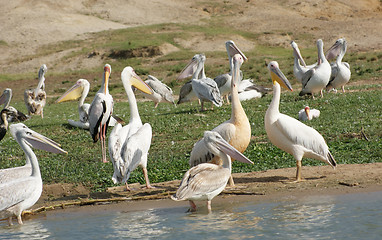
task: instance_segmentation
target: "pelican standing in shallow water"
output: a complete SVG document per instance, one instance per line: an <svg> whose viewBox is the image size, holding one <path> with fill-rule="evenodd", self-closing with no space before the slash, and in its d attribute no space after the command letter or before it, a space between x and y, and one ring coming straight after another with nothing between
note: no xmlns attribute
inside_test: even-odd
<svg viewBox="0 0 382 240"><path fill-rule="evenodd" d="M129 192L130 189L127 184L130 174L137 166L141 166L142 168L147 188L152 188L150 184L147 172L147 159L152 137L152 129L150 124L148 122L143 125L139 115L137 103L132 88L132 86L148 94L153 93L152 89L135 73L132 67L125 67L121 74L121 78L127 95L130 109L130 119L129 124L123 127L119 123L115 126L110 134L108 144L110 157L112 161L114 169L114 173L112 179L114 183L118 183L122 182L126 184L126 188Z"/></svg>
<svg viewBox="0 0 382 240"><path fill-rule="evenodd" d="M89 130L93 139L93 142L96 143L99 139L101 143L102 159L103 162L108 162L106 158L106 137L107 129L113 110L113 97L109 94L108 85L109 79L111 72L111 67L108 63L104 67L103 81L100 90L96 94L90 106L89 111Z"/></svg>
<svg viewBox="0 0 382 240"><path fill-rule="evenodd" d="M147 98L151 99L155 104L154 108L158 108L157 107L160 102L166 102L174 104L176 106L175 102L174 101L173 93L172 89L155 77L151 75L148 75L148 79L144 82L153 90L153 94L148 94L143 92L143 95Z"/></svg>
<svg viewBox="0 0 382 240"><path fill-rule="evenodd" d="M45 137L30 129L22 123L10 125L10 131L23 150L28 160L29 157L31 164L31 170L27 176L19 177L15 178L0 184L0 218L8 218L9 225L12 225L12 217L16 216L19 224L23 224L21 216L22 212L35 204L41 196L43 183L42 182L41 175L37 158L31 148L31 147L55 153L67 153L52 141ZM11 168L6 170L12 170Z"/></svg>
<svg viewBox="0 0 382 240"><path fill-rule="evenodd" d="M38 73L38 77L39 81L37 87L34 89L25 90L24 95L24 101L26 105L28 111L28 115L41 115L41 118L43 118L43 109L46 103L46 99L45 84L44 85L45 78L44 76L47 71L47 67L44 63L40 68Z"/></svg>
<svg viewBox="0 0 382 240"><path fill-rule="evenodd" d="M9 106L12 98L12 91L10 88L6 88L3 92L3 93L0 97L0 104L4 104L4 105L3 109L7 109L7 121L10 122L15 122L24 121L29 119L28 116L27 116L13 107L11 106Z"/></svg>
<svg viewBox="0 0 382 240"><path fill-rule="evenodd" d="M232 74L231 91L231 118L213 129L212 131L217 132L236 149L241 152L245 151L250 142L251 134L251 129L249 121L239 99L238 92L238 88L240 76L240 67L246 58L245 56L232 41L227 41L226 44L228 54L230 58L232 58L233 65L231 70ZM201 163L210 162L217 164L221 164L221 159L210 152L206 147L203 141L199 140L194 146L191 152L189 163L191 167ZM235 185L231 176L229 184L231 186Z"/></svg>
<svg viewBox="0 0 382 240"><path fill-rule="evenodd" d="M305 108L300 110L298 114L298 117L300 121L304 121L311 120L314 118L318 118L320 115L320 111L317 109L310 109L309 105L308 107L307 105Z"/></svg>
<svg viewBox="0 0 382 240"><path fill-rule="evenodd" d="M325 162L332 166L334 169L336 166L336 162L331 154L323 137L314 129L293 118L279 112L280 97L281 89L280 85L289 90L293 91L291 84L289 82L285 76L281 71L277 62L271 61L268 66L273 84L273 97L265 115L265 127L268 137L273 144L282 150L290 154L295 158L297 167L296 178L296 182L301 181L301 162L303 157L311 158Z"/></svg>
<svg viewBox="0 0 382 240"><path fill-rule="evenodd" d="M219 157L222 161L222 165L218 165L211 163L203 163L193 167L186 172L176 193L171 198L176 201L189 200L190 206L190 211L196 211L196 206L194 202L196 200L207 200L207 208L210 213L211 211L211 200L223 191L231 175L231 160L230 156L241 162L253 164L253 162L251 161L222 138L219 133L212 131L206 131L202 140L207 149L213 154Z"/></svg>

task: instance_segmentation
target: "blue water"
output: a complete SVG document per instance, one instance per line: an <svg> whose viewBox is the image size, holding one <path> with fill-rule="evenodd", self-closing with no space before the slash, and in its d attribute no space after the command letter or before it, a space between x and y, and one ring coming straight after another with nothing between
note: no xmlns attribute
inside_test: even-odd
<svg viewBox="0 0 382 240"><path fill-rule="evenodd" d="M382 192L374 192L370 193L328 196L309 196L296 198L291 196L287 199L265 203L259 203L255 201L248 201L236 202L225 200L216 203L212 202L213 213L207 214L203 202L199 213L186 213L187 207L187 202L181 207L152 209L132 212L127 209L100 211L78 211L50 213L46 215L24 221L24 225L16 225L9 227L3 221L0 226L0 239L183 239L323 239L382 239Z"/></svg>

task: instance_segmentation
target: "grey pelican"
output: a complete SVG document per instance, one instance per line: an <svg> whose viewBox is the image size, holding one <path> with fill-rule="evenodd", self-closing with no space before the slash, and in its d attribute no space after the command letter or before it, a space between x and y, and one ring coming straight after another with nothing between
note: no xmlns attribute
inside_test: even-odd
<svg viewBox="0 0 382 240"><path fill-rule="evenodd" d="M211 163L203 163L193 167L186 172L176 193L171 198L176 201L189 200L190 206L190 211L196 211L196 206L193 200L207 200L207 208L210 213L211 211L211 200L223 191L231 175L231 157L241 162L253 164L253 162L246 157L232 146L228 142L222 138L219 133L212 131L206 131L202 140L203 144L211 153L219 157L222 161L222 165L218 165Z"/></svg>
<svg viewBox="0 0 382 240"><path fill-rule="evenodd" d="M103 81L100 89L95 96L90 106L89 111L89 130L93 139L93 142L96 143L99 138L101 143L102 157L102 162L108 162L106 158L106 137L107 129L113 110L113 99L109 92L108 85L109 79L111 72L111 67L108 63L104 67Z"/></svg>
<svg viewBox="0 0 382 240"><path fill-rule="evenodd" d="M155 105L154 107L157 108L159 102L166 102L174 104L176 107L174 100L173 93L172 89L155 77L151 75L148 75L148 79L144 82L153 90L152 94L143 93L144 96L154 101Z"/></svg>
<svg viewBox="0 0 382 240"><path fill-rule="evenodd" d="M43 109L46 103L46 99L45 84L44 85L45 78L44 76L47 71L47 67L44 63L40 68L38 73L38 77L39 81L37 87L34 89L25 90L24 95L24 101L26 105L28 111L28 115L41 115L41 118L43 118Z"/></svg>
<svg viewBox="0 0 382 240"><path fill-rule="evenodd" d="M141 166L144 174L147 188L151 188L147 172L147 159L152 137L152 129L150 124L148 123L143 124L139 115L137 103L132 88L132 86L148 94L153 93L152 89L135 73L132 67L125 67L121 73L121 77L128 99L130 110L130 119L129 124L123 127L119 123L115 126L110 134L108 145L110 157L112 161L114 169L114 173L112 179L114 183L122 182L126 184L126 188L129 192L130 189L127 184L130 174L137 166Z"/></svg>
<svg viewBox="0 0 382 240"><path fill-rule="evenodd" d="M90 104L84 102L88 94L90 87L90 83L85 79L79 79L74 85L63 94L60 98L56 100L56 103L60 103L62 102L75 100L79 99L78 106L79 117L79 121L71 120L73 119L68 119L68 123L72 126L77 127L84 129L89 129L89 112ZM113 115L110 119L108 126L114 126L118 122L123 122L123 120L118 117Z"/></svg>
<svg viewBox="0 0 382 240"><path fill-rule="evenodd" d="M323 161L335 168L336 162L330 152L324 139L316 130L289 116L279 112L280 97L281 89L280 85L289 90L293 91L291 84L289 82L285 76L281 71L277 62L273 61L268 64L268 66L273 84L273 98L266 112L264 121L265 123L265 127L268 137L273 144L282 150L290 154L295 158L297 167L296 178L296 182L301 181L301 162L303 157L313 158L314 159Z"/></svg>
<svg viewBox="0 0 382 240"><path fill-rule="evenodd" d="M201 103L201 110L204 111L204 101L211 101L214 105L218 107L222 106L222 101L219 90L216 83L213 79L206 77L204 71L204 63L206 59L205 54L196 54L191 60L188 65L184 68L178 78L179 79L183 79L187 77L192 73L192 81L191 79L192 89L196 96L200 99Z"/></svg>
<svg viewBox="0 0 382 240"><path fill-rule="evenodd" d="M55 153L68 153L62 149L51 140L30 129L22 123L17 124L14 124L9 127L12 135L20 145L31 164L31 168L28 175L19 177L15 176L7 182L2 182L0 185L0 218L8 218L9 225L12 225L12 217L16 216L19 224L23 224L21 216L22 212L35 204L40 197L42 190L43 183L42 182L41 175L37 158L31 148L32 147ZM10 171L14 169L3 169Z"/></svg>
<svg viewBox="0 0 382 240"><path fill-rule="evenodd" d="M308 107L307 105L305 108L300 110L298 114L298 117L300 121L304 121L311 120L314 118L318 118L320 115L320 111L317 109L310 109L309 105Z"/></svg>
<svg viewBox="0 0 382 240"><path fill-rule="evenodd" d="M331 64L331 75L330 80L326 87L326 91L333 89L337 92L336 88L341 87L343 93L344 91L345 93L344 85L348 83L350 79L351 75L350 66L347 62L342 62L342 60L346 52L347 48L347 43L345 39L343 38L339 38L331 48L334 53L334 55L338 55L335 62ZM339 54L335 53L339 52Z"/></svg>
<svg viewBox="0 0 382 240"><path fill-rule="evenodd" d="M238 88L240 75L239 71L242 64L246 58L240 51L236 50L237 46L228 41L229 46L229 56L233 58L232 78L231 87L231 118L211 130L217 132L236 149L241 152L245 151L250 142L251 134L251 127L248 119L239 99L238 92ZM210 162L217 164L221 164L221 159L217 156L215 157L205 146L200 139L194 146L191 152L189 163L191 167L201 163ZM234 186L233 178L230 178L230 186Z"/></svg>
<svg viewBox="0 0 382 240"><path fill-rule="evenodd" d="M7 109L7 121L10 122L15 122L24 121L29 119L29 117L24 114L13 107L11 106L9 106L12 98L12 91L10 88L6 88L3 92L3 93L0 97L0 104L4 104L4 105L3 109Z"/></svg>

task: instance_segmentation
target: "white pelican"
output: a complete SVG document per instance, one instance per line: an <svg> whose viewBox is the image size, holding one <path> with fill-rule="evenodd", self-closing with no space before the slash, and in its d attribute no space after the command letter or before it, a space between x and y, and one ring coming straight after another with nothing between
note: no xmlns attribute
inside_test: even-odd
<svg viewBox="0 0 382 240"><path fill-rule="evenodd" d="M68 123L72 126L77 127L84 129L89 129L89 117L88 113L89 113L90 104L84 102L88 94L90 87L90 83L85 79L80 79L58 99L57 98L56 103L60 103L62 102L75 100L79 99L78 107L79 117L79 121L71 120L73 119L68 119ZM118 117L113 115L110 119L108 126L114 126L118 122L123 122L123 120Z"/></svg>
<svg viewBox="0 0 382 240"><path fill-rule="evenodd" d="M337 92L336 88L340 87L342 88L342 92L345 92L344 85L348 83L350 79L351 75L350 66L347 62L342 62L342 60L346 52L347 47L347 43L345 39L341 38L336 41L336 43L330 48L335 50L331 51L332 52L336 52L336 49L339 53L335 62L331 64L331 71L332 69L330 81L326 87L327 91L331 89L335 89Z"/></svg>
<svg viewBox="0 0 382 240"><path fill-rule="evenodd" d="M24 121L29 119L28 116L27 116L13 107L11 106L9 106L12 98L12 91L10 88L6 88L3 92L3 93L0 97L0 104L4 104L4 105L3 109L7 109L7 121L10 122L15 122Z"/></svg>
<svg viewBox="0 0 382 240"><path fill-rule="evenodd" d="M309 69L313 67L314 66L307 66L302 56L298 47L297 43L293 41L291 41L291 45L293 49L294 63L293 71L294 75L301 84L304 73L308 71Z"/></svg>
<svg viewBox="0 0 382 240"><path fill-rule="evenodd" d="M318 118L320 115L320 111L317 109L310 109L309 105L308 107L307 105L305 108L300 110L298 114L298 117L300 121L304 121L311 120L314 118Z"/></svg>
<svg viewBox="0 0 382 240"><path fill-rule="evenodd" d="M293 118L279 112L280 95L281 89L280 85L287 89L293 91L289 82L279 68L278 63L274 61L271 61L268 66L273 84L273 97L268 109L267 110L265 116L265 127L268 137L273 144L282 150L290 154L295 158L297 167L296 182L301 181L301 162L303 157L313 158L314 159L323 161L335 168L336 163L323 137L314 129Z"/></svg>
<svg viewBox="0 0 382 240"><path fill-rule="evenodd" d="M323 94L322 90L325 88L329 81L331 73L331 67L324 54L323 47L323 41L320 39L317 40L318 56L318 61L316 66L310 69L303 74L302 81L302 89L299 95L302 96L306 94L311 94L314 99L314 93L320 92L322 98Z"/></svg>
<svg viewBox="0 0 382 240"><path fill-rule="evenodd" d="M255 98L260 98L264 96L266 94L271 91L271 89L263 87L264 86L259 86L253 83L254 82L250 79L244 79L246 80L242 80L239 84L238 91L240 101L244 101L249 100Z"/></svg>
<svg viewBox="0 0 382 240"><path fill-rule="evenodd" d="M22 123L10 125L10 131L23 150L27 158L31 163L31 169L28 175L19 177L16 176L8 181L0 184L0 218L8 218L9 225L12 225L12 217L16 216L19 224L23 224L21 216L22 212L35 204L39 198L42 192L42 185L43 187L38 161L36 156L32 150L31 147L48 151L55 153L67 153L52 141L45 137L30 129ZM6 170L12 171L12 169L3 169Z"/></svg>
<svg viewBox="0 0 382 240"><path fill-rule="evenodd" d="M174 100L173 93L172 89L155 77L151 75L148 75L148 79L144 82L153 90L152 94L143 93L144 96L152 100L155 104L156 109L159 103L160 102L166 102L174 104L176 107Z"/></svg>
<svg viewBox="0 0 382 240"><path fill-rule="evenodd" d="M196 54L191 60L188 65L184 68L178 78L179 79L183 79L187 77L192 73L192 80L191 78L192 89L195 93L196 96L200 99L201 103L201 110L204 111L204 101L211 101L214 105L218 107L222 106L222 100L220 94L219 89L216 83L213 79L206 77L204 71L204 63L206 59L205 54Z"/></svg>
<svg viewBox="0 0 382 240"><path fill-rule="evenodd" d="M124 182L128 191L130 190L127 184L127 181L132 171L139 165L142 167L146 183L146 188L151 188L147 172L147 159L152 137L152 129L150 124L148 122L143 125L139 115L137 103L132 88L132 86L148 94L153 92L151 88L135 73L132 67L125 67L121 74L121 78L127 95L130 109L130 119L129 124L123 127L119 123L115 126L110 134L108 145L110 157L112 161L114 169L114 173L112 179L114 183L120 182Z"/></svg>
<svg viewBox="0 0 382 240"><path fill-rule="evenodd" d="M46 99L45 84L44 85L45 78L44 76L47 71L47 67L44 63L40 68L38 73L38 77L39 81L37 87L34 89L25 90L24 95L24 101L26 105L28 111L28 115L41 115L41 118L43 118L43 109L46 103Z"/></svg>
<svg viewBox="0 0 382 240"><path fill-rule="evenodd" d="M231 175L231 160L230 156L241 162L253 164L254 163L233 147L216 132L212 131L206 131L204 134L203 143L210 152L222 159L222 165L218 165L211 163L203 163L193 167L186 172L176 193L171 198L176 201L189 200L190 206L190 211L196 211L196 206L193 200L207 200L207 208L210 213L211 211L211 200L223 191Z"/></svg>
<svg viewBox="0 0 382 240"><path fill-rule="evenodd" d="M102 162L108 162L106 158L106 135L107 129L113 110L113 97L109 94L108 85L109 79L111 72L111 67L108 63L104 67L103 82L100 89L95 96L90 106L89 111L89 130L92 136L94 144L99 138L101 143L102 157Z"/></svg>
<svg viewBox="0 0 382 240"><path fill-rule="evenodd" d="M219 133L224 139L240 152L244 152L249 144L251 136L251 129L249 121L242 106L238 96L238 87L240 75L239 71L242 64L246 58L243 53L241 53L232 41L228 41L227 44L228 45L227 49L230 57L233 57L233 61L231 89L231 118L213 129L211 130ZM189 163L191 167L201 163L210 162L217 164L221 164L221 161L219 157L215 157L205 146L202 140L199 140L194 146L191 152ZM234 186L233 178L230 178L230 186Z"/></svg>

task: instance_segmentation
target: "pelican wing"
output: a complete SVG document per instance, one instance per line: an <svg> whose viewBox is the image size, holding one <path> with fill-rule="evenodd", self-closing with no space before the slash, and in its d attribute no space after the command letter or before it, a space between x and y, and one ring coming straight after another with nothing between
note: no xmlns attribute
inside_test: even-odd
<svg viewBox="0 0 382 240"><path fill-rule="evenodd" d="M302 79L302 87L305 88L309 81L312 77L315 71L315 68L312 68L310 69L303 74Z"/></svg>
<svg viewBox="0 0 382 240"><path fill-rule="evenodd" d="M227 81L230 81L232 77L229 73L224 73L226 74L222 74L214 78L214 80L217 84L217 85L219 88L227 83Z"/></svg>
<svg viewBox="0 0 382 240"><path fill-rule="evenodd" d="M216 82L209 78L204 78L206 79L197 80L193 79L192 82L192 87L193 89L201 100L205 100L213 102L216 106L220 107L222 104L222 100L220 94L219 88L217 86Z"/></svg>
<svg viewBox="0 0 382 240"><path fill-rule="evenodd" d="M31 175L32 171L31 166L32 165L28 164L23 166L13 168L1 169L0 172L0 184L6 183L23 177Z"/></svg>
<svg viewBox="0 0 382 240"><path fill-rule="evenodd" d="M89 111L89 129L95 143L98 139L98 135L99 129L101 124L105 124L109 121L111 114L112 116L113 105L113 101L111 95L106 95L102 93L97 93L94 98L93 101L90 106Z"/></svg>
<svg viewBox="0 0 382 240"><path fill-rule="evenodd" d="M173 95L172 96L173 92L172 89L167 86L167 85L163 83L158 80L147 80L145 81L153 90L153 91L159 94L168 101L170 102L174 102ZM149 75L149 76L153 77L150 75Z"/></svg>
<svg viewBox="0 0 382 240"><path fill-rule="evenodd" d="M192 89L192 83L193 82L189 81L183 85L180 90L179 97L177 104L179 104L185 102L190 101L192 97L196 97Z"/></svg>

